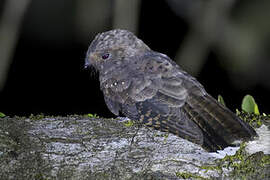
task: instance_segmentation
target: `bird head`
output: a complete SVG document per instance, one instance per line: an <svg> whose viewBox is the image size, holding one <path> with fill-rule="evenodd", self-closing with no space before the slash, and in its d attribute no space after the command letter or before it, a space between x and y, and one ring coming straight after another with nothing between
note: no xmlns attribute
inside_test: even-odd
<svg viewBox="0 0 270 180"><path fill-rule="evenodd" d="M114 29L109 31L98 34L94 39L90 45L87 52L85 62L85 67L92 66L98 70L98 71L102 71L104 64L108 64L105 62L116 64L121 64L122 61L126 60L130 57L138 55L150 49L144 42L136 37L132 32L125 30L118 29Z"/></svg>

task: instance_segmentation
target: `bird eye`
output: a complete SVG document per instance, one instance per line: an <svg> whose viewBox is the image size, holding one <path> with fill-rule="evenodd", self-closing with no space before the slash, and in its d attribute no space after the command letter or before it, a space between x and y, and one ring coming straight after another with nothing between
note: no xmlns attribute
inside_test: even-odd
<svg viewBox="0 0 270 180"><path fill-rule="evenodd" d="M102 59L104 59L104 60L109 58L110 54L108 53L106 53L102 55Z"/></svg>

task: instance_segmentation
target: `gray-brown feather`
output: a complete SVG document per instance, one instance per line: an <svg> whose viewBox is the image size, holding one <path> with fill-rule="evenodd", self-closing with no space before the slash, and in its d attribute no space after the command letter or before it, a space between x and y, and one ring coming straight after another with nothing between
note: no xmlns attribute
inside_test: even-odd
<svg viewBox="0 0 270 180"><path fill-rule="evenodd" d="M126 116L139 121L147 125L163 131L167 131L200 145L208 151L215 151L223 148L231 144L234 140L243 139L249 139L256 135L256 132L247 124L238 118L229 110L218 103L215 99L208 95L201 84L194 78L184 71L166 55L153 51L133 34L124 30L113 30L98 35L91 44L87 53L86 61L92 65L99 71L100 87L103 92L105 101L111 112L118 116L120 111ZM110 52L110 59L104 60L100 58L101 54Z"/></svg>

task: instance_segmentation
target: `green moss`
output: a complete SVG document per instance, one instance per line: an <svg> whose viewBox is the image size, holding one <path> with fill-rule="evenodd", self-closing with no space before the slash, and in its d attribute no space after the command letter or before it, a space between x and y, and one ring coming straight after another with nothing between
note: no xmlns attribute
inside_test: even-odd
<svg viewBox="0 0 270 180"><path fill-rule="evenodd" d="M266 124L270 124L270 115L268 115L264 114L260 115L253 113L248 113L244 111L241 111L237 110L236 113L238 117L239 117L243 120L248 123L254 128L258 128L263 124L268 125Z"/></svg>
<svg viewBox="0 0 270 180"><path fill-rule="evenodd" d="M86 179L89 179L87 178L92 179L105 179L103 180L107 179L111 179L111 177L112 175L108 172L105 171L103 172L90 173Z"/></svg>
<svg viewBox="0 0 270 180"><path fill-rule="evenodd" d="M34 120L38 120L46 118L45 117L45 115L41 113L42 114L35 115L31 114L29 117L29 119Z"/></svg>
<svg viewBox="0 0 270 180"><path fill-rule="evenodd" d="M98 118L100 117L96 114L92 114L90 113L86 115L90 118Z"/></svg>
<svg viewBox="0 0 270 180"><path fill-rule="evenodd" d="M45 177L46 176L42 174L42 173L38 173L36 174L34 179L37 180L49 180Z"/></svg>
<svg viewBox="0 0 270 180"><path fill-rule="evenodd" d="M134 125L134 121L130 120L127 121L126 120L123 124L125 125L123 126L130 127Z"/></svg>
<svg viewBox="0 0 270 180"><path fill-rule="evenodd" d="M208 179L194 174L183 172L176 172L176 176L180 178L187 179L195 179L202 180L206 180Z"/></svg>
<svg viewBox="0 0 270 180"><path fill-rule="evenodd" d="M169 134L168 132L163 132L165 133L155 133L154 136L157 137L164 137L166 140L168 138Z"/></svg>
<svg viewBox="0 0 270 180"><path fill-rule="evenodd" d="M222 167L220 166L214 166L204 165L199 168L206 170L205 172L209 172L207 171L212 170L222 172Z"/></svg>
<svg viewBox="0 0 270 180"><path fill-rule="evenodd" d="M244 179L244 178L251 177L262 179L266 178L267 174L262 172L266 172L269 167L270 163L269 157L268 155L264 155L263 152L258 152L249 156L248 156L245 154L238 154L228 161L229 163L229 167L233 168L233 172L232 170L231 175L233 177L240 177Z"/></svg>
<svg viewBox="0 0 270 180"><path fill-rule="evenodd" d="M245 150L246 144L244 143L243 142L240 146L239 150L234 154L236 155L230 155L230 156L228 155L223 158L222 161L228 161L229 163L233 163L239 160L242 161L246 155L247 155Z"/></svg>
<svg viewBox="0 0 270 180"><path fill-rule="evenodd" d="M245 149L246 146L245 143L242 143L239 149L235 154L235 155L228 156L230 155L225 156L223 159L216 160L216 164L212 166L202 166L199 168L207 170L205 171L211 170L215 170L221 174L225 173L223 171L225 167L225 169L229 169L232 171L228 174L222 176L226 176L230 178L230 179L234 179L236 177L240 179L265 179L270 178L270 174L269 170L270 166L270 155L266 155L262 152L258 152L251 155L248 154Z"/></svg>
<svg viewBox="0 0 270 180"><path fill-rule="evenodd" d="M269 164L270 166L270 156L265 156L262 158L262 162L266 164Z"/></svg>

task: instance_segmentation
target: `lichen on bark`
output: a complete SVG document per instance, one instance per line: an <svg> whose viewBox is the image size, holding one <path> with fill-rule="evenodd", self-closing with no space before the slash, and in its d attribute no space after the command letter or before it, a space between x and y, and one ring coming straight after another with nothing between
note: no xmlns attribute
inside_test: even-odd
<svg viewBox="0 0 270 180"><path fill-rule="evenodd" d="M235 155L227 156L222 159L218 159L213 154L206 152L199 146L173 135L158 131L130 122L125 122L121 119L109 119L85 116L47 117L43 115L27 117L7 117L0 118L0 177L4 179L142 179L146 178L159 179L176 179L193 178L210 179L217 178L232 179L235 177L241 177L249 179L259 177L260 179L269 178L269 155L259 152L252 154L247 153L243 145ZM270 120L264 117L263 124L266 124Z"/></svg>

